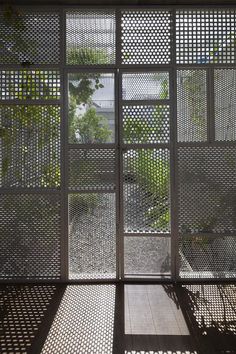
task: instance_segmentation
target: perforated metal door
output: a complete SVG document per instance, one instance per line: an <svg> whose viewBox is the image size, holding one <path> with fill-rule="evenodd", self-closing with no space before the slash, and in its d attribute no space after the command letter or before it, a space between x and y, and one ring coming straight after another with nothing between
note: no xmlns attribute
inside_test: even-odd
<svg viewBox="0 0 236 354"><path fill-rule="evenodd" d="M121 75L122 94L120 107L120 123L121 127L120 136L122 155L121 167L122 175L121 205L122 211L122 231L124 239L124 276L129 277L170 276L171 270L170 211L170 151L169 147L170 139L170 108L169 71L144 71L124 71Z"/></svg>

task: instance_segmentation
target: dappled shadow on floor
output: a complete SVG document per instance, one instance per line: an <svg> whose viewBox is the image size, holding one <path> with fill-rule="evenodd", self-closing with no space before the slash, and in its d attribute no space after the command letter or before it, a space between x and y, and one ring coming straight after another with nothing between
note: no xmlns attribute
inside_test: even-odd
<svg viewBox="0 0 236 354"><path fill-rule="evenodd" d="M136 304L139 315L135 319L136 323L132 325L126 323L127 330L125 336L125 353L128 354L196 354L236 354L236 286L233 284L195 284L193 285L154 285L152 292L156 296L156 300L148 294L151 307L151 311L154 316L154 328L150 327L151 317L146 324L145 321L149 315L147 306L143 314L139 307L146 302L144 291L138 289L131 306L130 313L134 313L132 306ZM183 327L181 318L182 314L189 332L188 334ZM140 287L148 288L147 293L151 289L149 285L137 285ZM171 303L164 299L163 290L171 301ZM138 326L137 322L141 320L145 325ZM154 304L157 303L156 313L152 303ZM159 286L162 290L158 290L154 288ZM178 325L180 329L180 333L178 333ZM155 330L157 331L155 336L153 334ZM158 316L161 323L158 323Z"/></svg>
<svg viewBox="0 0 236 354"><path fill-rule="evenodd" d="M64 286L48 285L0 285L0 353L9 354L17 353L18 354L25 353L36 354L40 352L55 314L57 310L64 292Z"/></svg>
<svg viewBox="0 0 236 354"><path fill-rule="evenodd" d="M0 286L0 353L9 354L68 354L72 353L85 354L217 354L236 354L236 286L232 284L201 284L181 285L133 284L125 285L121 284L53 285L4 285ZM127 319L127 309L130 317Z"/></svg>
<svg viewBox="0 0 236 354"><path fill-rule="evenodd" d="M184 285L178 288L178 297L184 314L192 333L198 341L199 348L201 348L202 353L217 354L231 354L236 353L236 285L232 284L201 284L196 284L192 285Z"/></svg>
<svg viewBox="0 0 236 354"><path fill-rule="evenodd" d="M107 354L112 353L113 343L116 285L106 284L104 285L69 285L66 289L64 295L42 351L42 354L86 353L102 353Z"/></svg>

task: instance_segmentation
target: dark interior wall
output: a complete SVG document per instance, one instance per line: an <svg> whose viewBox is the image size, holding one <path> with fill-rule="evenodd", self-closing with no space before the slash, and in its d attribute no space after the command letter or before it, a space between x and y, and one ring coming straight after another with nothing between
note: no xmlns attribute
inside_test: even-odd
<svg viewBox="0 0 236 354"><path fill-rule="evenodd" d="M166 5L193 5L197 6L218 5L236 5L236 0L209 0L205 1L195 0L0 0L0 4L23 5L72 5L95 6L112 6L116 5L125 6L137 6Z"/></svg>

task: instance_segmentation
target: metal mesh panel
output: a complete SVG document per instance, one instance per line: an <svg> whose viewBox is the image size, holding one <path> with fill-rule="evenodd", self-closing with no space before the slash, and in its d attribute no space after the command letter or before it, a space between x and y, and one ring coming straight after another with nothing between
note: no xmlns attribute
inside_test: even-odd
<svg viewBox="0 0 236 354"><path fill-rule="evenodd" d="M146 100L153 99L151 100L160 99L169 99L169 72L149 72L145 73L139 72L141 73L122 73L122 96L123 100Z"/></svg>
<svg viewBox="0 0 236 354"><path fill-rule="evenodd" d="M116 290L114 285L81 285L79 286L68 286L63 297L62 301L43 348L42 354L47 354L57 353L59 354L71 353L89 354L87 353L106 354L110 354L113 350L113 336L114 326L115 304L115 294Z"/></svg>
<svg viewBox="0 0 236 354"><path fill-rule="evenodd" d="M179 174L179 230L181 234L198 233L203 233L207 232L223 234L232 233L236 233L236 211L235 207L236 199L236 170L235 166L236 156L236 150L234 146L216 147L181 147L178 152Z"/></svg>
<svg viewBox="0 0 236 354"><path fill-rule="evenodd" d="M42 323L48 316L48 311L51 305L55 300L56 287L51 285L44 286L40 285L14 286L8 286L10 285L0 288L0 308L5 310L1 310L0 325L1 330L0 335L1 353L8 354L13 354L11 353L20 354L27 353L32 349L31 347L39 333Z"/></svg>
<svg viewBox="0 0 236 354"><path fill-rule="evenodd" d="M56 195L22 194L12 195L2 194L0 197L0 216L1 220L0 229L0 279L12 279L16 278L31 279L60 279L60 197Z"/></svg>
<svg viewBox="0 0 236 354"><path fill-rule="evenodd" d="M197 64L220 63L235 63L235 40L236 18L236 11L233 9L218 9L212 10L206 9L198 10L200 9L192 10L176 10L176 62L182 64Z"/></svg>
<svg viewBox="0 0 236 354"><path fill-rule="evenodd" d="M114 73L84 72L77 72L68 74L69 98L69 143L77 143L90 144L99 143L110 143L115 141L115 100L114 95L115 91L114 86Z"/></svg>
<svg viewBox="0 0 236 354"><path fill-rule="evenodd" d="M121 40L122 49L121 56L123 64L166 64L170 63L171 57L170 43L171 41L171 14L169 11L153 10L127 10L122 12L121 22L122 34Z"/></svg>
<svg viewBox="0 0 236 354"><path fill-rule="evenodd" d="M69 152L69 186L71 190L101 190L105 189L114 190L115 186L115 149L71 149Z"/></svg>
<svg viewBox="0 0 236 354"><path fill-rule="evenodd" d="M135 232L143 233L162 232L169 232L170 228L169 222L170 218L169 205L169 149L137 149L135 150L129 150L123 154L123 176L124 180L123 187L124 227L126 233Z"/></svg>
<svg viewBox="0 0 236 354"><path fill-rule="evenodd" d="M11 14L4 12L0 12L0 28L1 48L0 63L5 64L57 64L60 60L60 17L59 13L53 12L31 12L33 11L28 12L13 10Z"/></svg>
<svg viewBox="0 0 236 354"><path fill-rule="evenodd" d="M221 351L219 347L215 347L213 341L211 341L211 349L215 349L221 353L232 353L235 351L228 350L227 345L225 341L230 340L230 335L236 335L235 308L236 300L235 285L231 284L227 284L225 285L188 285L182 286L186 293L186 301L189 303L192 315L190 316L194 318L194 325L198 327L201 332L201 335L207 336L208 335L215 339L217 344L219 344L218 338L224 342L224 348L227 351ZM226 335L223 341L222 334ZM235 337L233 342L235 345Z"/></svg>
<svg viewBox="0 0 236 354"><path fill-rule="evenodd" d="M218 236L216 237L198 234L198 236L181 237L180 242L180 276L183 278L230 278L235 278L236 274L236 237L232 237L228 236L224 237Z"/></svg>
<svg viewBox="0 0 236 354"><path fill-rule="evenodd" d="M104 64L115 64L115 25L115 10L81 10L79 11L71 11L67 12L66 18L67 30L66 28L67 50L66 56L68 64L79 64L83 65Z"/></svg>
<svg viewBox="0 0 236 354"><path fill-rule="evenodd" d="M59 71L37 70L5 70L0 72L0 85L1 89L0 94L0 100L5 100L20 99L18 100L31 99L35 100L42 99L60 99L60 76Z"/></svg>
<svg viewBox="0 0 236 354"><path fill-rule="evenodd" d="M150 105L132 106L128 105L123 107L123 139L125 143L135 143L139 144L146 143L169 143L170 129L169 125L170 115L170 107L167 105Z"/></svg>
<svg viewBox="0 0 236 354"><path fill-rule="evenodd" d="M236 123L235 119L236 113L236 97L235 93L236 89L236 69L218 69L214 71L214 81L215 103L215 139L222 141L231 141L236 140Z"/></svg>
<svg viewBox="0 0 236 354"><path fill-rule="evenodd" d="M170 274L170 264L171 260L170 251L170 237L153 237L147 236L145 237L125 237L124 246L124 268L125 274L138 275L136 274L149 275L153 275Z"/></svg>
<svg viewBox="0 0 236 354"><path fill-rule="evenodd" d="M17 105L11 106L1 105L0 110L1 146L0 144L1 169L0 185L4 187L46 187L55 188L60 185L60 107L50 105L46 106L22 105Z"/></svg>
<svg viewBox="0 0 236 354"><path fill-rule="evenodd" d="M178 137L178 141L182 142L201 141L207 141L207 98L206 75L206 70L177 70L177 117Z"/></svg>
<svg viewBox="0 0 236 354"><path fill-rule="evenodd" d="M70 279L92 279L115 278L116 274L116 222L115 199L115 194L111 193L83 193L78 194L69 194L69 217L70 221L69 232L69 274Z"/></svg>

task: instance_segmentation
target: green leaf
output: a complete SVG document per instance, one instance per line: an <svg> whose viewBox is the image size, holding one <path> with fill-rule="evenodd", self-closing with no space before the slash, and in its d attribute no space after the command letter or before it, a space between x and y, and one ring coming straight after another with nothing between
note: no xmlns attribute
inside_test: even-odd
<svg viewBox="0 0 236 354"><path fill-rule="evenodd" d="M10 162L10 161L9 157L5 157L2 162L2 175L3 177L7 174Z"/></svg>

